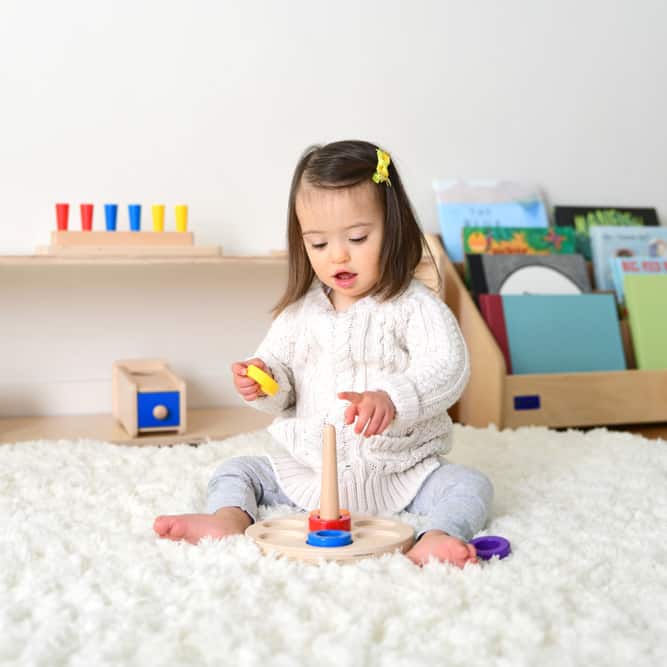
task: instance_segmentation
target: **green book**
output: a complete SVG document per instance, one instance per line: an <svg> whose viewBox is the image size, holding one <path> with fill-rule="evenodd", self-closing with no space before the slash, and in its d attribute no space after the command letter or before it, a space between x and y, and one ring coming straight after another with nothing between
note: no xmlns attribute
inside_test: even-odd
<svg viewBox="0 0 667 667"><path fill-rule="evenodd" d="M464 254L553 254L574 253L576 244L575 229L568 227L529 228L525 227L471 227L462 228Z"/></svg>
<svg viewBox="0 0 667 667"><path fill-rule="evenodd" d="M590 242L590 230L592 226L600 225L605 226L655 226L659 225L656 208L640 208L584 206L554 206L554 223L559 226L572 226L575 230L577 252L582 253L587 260L592 260L592 254Z"/></svg>
<svg viewBox="0 0 667 667"><path fill-rule="evenodd" d="M630 274L625 276L624 281L625 301L628 313L628 318L637 365L638 369L667 369L667 275Z"/></svg>

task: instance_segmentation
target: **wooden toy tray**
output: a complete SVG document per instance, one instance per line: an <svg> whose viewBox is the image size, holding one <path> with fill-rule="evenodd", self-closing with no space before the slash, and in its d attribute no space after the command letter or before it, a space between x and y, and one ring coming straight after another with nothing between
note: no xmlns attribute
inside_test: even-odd
<svg viewBox="0 0 667 667"><path fill-rule="evenodd" d="M301 513L275 519L269 519L255 523L246 530L246 535L253 538L263 553L276 553L292 558L312 562L323 560L331 560L339 562L349 562L394 551L406 552L414 543L414 530L411 526L392 519L353 514L351 530L353 543L346 546L332 548L311 546L305 542L308 536L308 514Z"/></svg>

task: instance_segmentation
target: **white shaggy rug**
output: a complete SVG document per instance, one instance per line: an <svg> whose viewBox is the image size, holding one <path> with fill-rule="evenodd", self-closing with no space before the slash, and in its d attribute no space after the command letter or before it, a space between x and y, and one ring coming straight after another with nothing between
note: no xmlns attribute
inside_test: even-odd
<svg viewBox="0 0 667 667"><path fill-rule="evenodd" d="M194 447L126 447L97 442L38 442L0 446L0 665L43 666L314 665L343 667L444 665L481 666L617 665L638 667L667 664L667 443L603 430L561 433L539 428L503 432L457 427L451 460L479 467L495 481L496 497L489 533L504 535L512 541L513 555L462 570L432 562L421 570L399 554L349 565L312 566L264 556L244 536L192 545L157 539L151 528L156 514L202 511L209 475L223 457L260 452L270 445L265 431Z"/></svg>

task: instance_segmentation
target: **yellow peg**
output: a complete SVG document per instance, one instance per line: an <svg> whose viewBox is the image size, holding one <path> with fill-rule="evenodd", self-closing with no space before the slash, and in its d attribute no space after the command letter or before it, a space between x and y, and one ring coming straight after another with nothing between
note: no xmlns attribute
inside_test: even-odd
<svg viewBox="0 0 667 667"><path fill-rule="evenodd" d="M187 205L175 205L176 231L181 232L187 232L188 214L188 209Z"/></svg>
<svg viewBox="0 0 667 667"><path fill-rule="evenodd" d="M152 214L153 232L163 232L164 228L165 206L160 204L156 204L152 206Z"/></svg>

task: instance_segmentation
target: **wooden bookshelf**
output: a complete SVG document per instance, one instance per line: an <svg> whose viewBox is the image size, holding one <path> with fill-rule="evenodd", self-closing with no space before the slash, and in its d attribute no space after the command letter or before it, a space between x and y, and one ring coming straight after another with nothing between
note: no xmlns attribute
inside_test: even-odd
<svg viewBox="0 0 667 667"><path fill-rule="evenodd" d="M503 355L474 301L463 282L461 265L455 265L444 255L445 300L457 317L469 349L471 364L471 378L461 398L451 412L454 420L474 426L494 424L499 428L514 428L530 425L538 425L559 428L576 427L613 426L658 437L667 420L667 370L639 370L633 367L623 371L537 374L508 374ZM515 405L515 397L539 397L539 407L534 409L518 409ZM627 358L632 362L633 357L628 336L624 336Z"/></svg>
<svg viewBox="0 0 667 667"><path fill-rule="evenodd" d="M252 408L243 406L188 410L187 433L144 434L132 439L110 414L82 415L35 416L0 418L0 444L33 440L69 440L87 438L132 445L165 445L181 443L195 443L226 438L241 433L266 427L271 421L270 417ZM44 254L0 256L0 269L23 269L46 267L94 267L170 265L205 265L258 267L285 266L287 261L286 253L278 251L268 255L255 256L205 255L144 254L140 255L73 254L55 255ZM426 258L418 268L416 277L443 296L442 283L439 278L444 268L444 251L437 236L427 234L427 242L435 263Z"/></svg>

